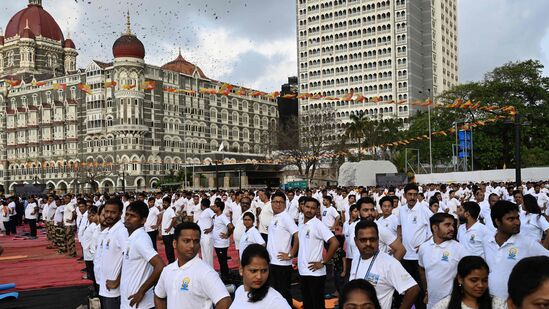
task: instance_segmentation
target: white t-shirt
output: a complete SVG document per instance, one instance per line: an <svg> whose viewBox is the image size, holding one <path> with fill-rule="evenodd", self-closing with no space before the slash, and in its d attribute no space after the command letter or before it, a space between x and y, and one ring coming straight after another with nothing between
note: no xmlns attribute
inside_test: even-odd
<svg viewBox="0 0 549 309"><path fill-rule="evenodd" d="M329 207L324 207L323 205L321 214L322 218L322 222L330 229L332 229L336 219L339 215L338 211L333 206Z"/></svg>
<svg viewBox="0 0 549 309"><path fill-rule="evenodd" d="M400 294L417 284L415 281L397 260L391 256L383 252L379 252L370 268L373 258L363 260L358 253L353 259L350 270L350 276L349 280L360 279L364 279L368 281L375 287L377 296L382 309L391 309L393 294L395 290ZM367 275L369 267L371 272Z"/></svg>
<svg viewBox="0 0 549 309"><path fill-rule="evenodd" d="M10 209L10 214L8 215L13 216L17 215L16 204L16 203L12 201L8 205L9 211Z"/></svg>
<svg viewBox="0 0 549 309"><path fill-rule="evenodd" d="M28 219L36 219L38 213L36 201L32 203L28 203L25 209L25 218ZM33 213L34 211L34 215Z"/></svg>
<svg viewBox="0 0 549 309"><path fill-rule="evenodd" d="M382 216L375 221L376 222L378 226L383 226L393 234L394 236L398 236L398 232L399 220L397 216L393 214L392 214L385 218Z"/></svg>
<svg viewBox="0 0 549 309"><path fill-rule="evenodd" d="M194 202L190 202L188 208L189 211L187 215L193 217L193 222L197 222L202 211L200 201L198 204L194 204Z"/></svg>
<svg viewBox="0 0 549 309"><path fill-rule="evenodd" d="M239 246L238 244L239 256L241 259L242 255L242 254L246 247L252 244L260 244L264 246L265 242L258 230L253 226L251 228L244 232L240 239Z"/></svg>
<svg viewBox="0 0 549 309"><path fill-rule="evenodd" d="M298 258L298 268L300 276L322 276L326 275L326 268L325 266L313 272L314 271L309 270L309 263L314 262L321 262L323 259L324 242L328 242L334 235L321 221L314 217L307 222L302 224L298 228L299 245Z"/></svg>
<svg viewBox="0 0 549 309"><path fill-rule="evenodd" d="M350 224L347 220L343 226L343 234L345 238L345 248L346 258L351 259L355 258L353 257L359 252L354 239L355 235L355 227L358 221L356 221Z"/></svg>
<svg viewBox="0 0 549 309"><path fill-rule="evenodd" d="M97 284L100 285L102 281L106 280L102 276L102 255L104 251L105 242L105 238L107 235L108 231L105 227L102 231L100 226L94 231L92 239L92 244L91 242L90 250L93 255L94 269L94 273ZM106 283L103 281L103 285Z"/></svg>
<svg viewBox="0 0 549 309"><path fill-rule="evenodd" d="M144 227L146 232L151 232L155 230L158 230L158 227L157 227L153 229L152 226L156 225L158 220L158 216L160 215L160 210L156 207L154 206L149 208L149 213L145 222Z"/></svg>
<svg viewBox="0 0 549 309"><path fill-rule="evenodd" d="M221 238L220 234L223 233L227 234L228 230L228 225L231 223L228 217L222 213L223 214L215 215L213 222L214 226L212 233L213 244L215 248L228 248L230 244L230 238Z"/></svg>
<svg viewBox="0 0 549 309"><path fill-rule="evenodd" d="M233 218L232 222L234 226L233 237L235 244L239 244L240 240L246 229L244 225L243 220L244 213L251 213L251 212L248 208L248 210L243 213L242 213L236 218L234 218L234 212L233 214Z"/></svg>
<svg viewBox="0 0 549 309"><path fill-rule="evenodd" d="M154 291L155 295L160 298L167 298L167 309L177 309L182 308L183 303L185 308L200 309L210 309L218 302L222 299L229 296L228 291L216 272L208 265L201 260L198 255L182 266L178 267L178 261L173 262L165 267L162 272Z"/></svg>
<svg viewBox="0 0 549 309"><path fill-rule="evenodd" d="M64 215L64 210L65 206L63 205L59 206L58 205L56 209L55 210L55 214L53 218L54 223L58 226L61 226L63 221Z"/></svg>
<svg viewBox="0 0 549 309"><path fill-rule="evenodd" d="M425 268L425 274L428 285L428 301L427 308L432 308L437 303L445 297L451 294L454 280L457 273L457 266L459 262L464 255L464 251L462 245L458 242L454 240L445 241L440 244L434 244L433 238L420 246L418 254L418 260L419 266Z"/></svg>
<svg viewBox="0 0 549 309"><path fill-rule="evenodd" d="M272 218L271 224L268 229L268 236L267 249L269 253L271 262L270 263L274 265L285 266L291 265L291 261L283 261L278 258L279 252L289 253L291 248L291 243L293 236L298 230L298 229L295 223L288 213L283 211Z"/></svg>
<svg viewBox="0 0 549 309"><path fill-rule="evenodd" d="M457 213L457 208L460 204L460 203L455 197L453 198L448 200L444 205L445 206L440 208L445 211L447 209L448 209L448 213L454 216L454 218L458 218Z"/></svg>
<svg viewBox="0 0 549 309"><path fill-rule="evenodd" d="M464 255L468 255L479 256L484 257L483 241L488 235L492 233L487 227L479 222L475 222L469 229L466 229L466 224L461 224L458 228L457 239L462 245L466 254Z"/></svg>
<svg viewBox="0 0 549 309"><path fill-rule="evenodd" d="M169 208L165 209L162 215L161 228L161 235L163 236L170 235L174 234L174 230L173 226L167 233L166 230L172 223L172 219L176 217L176 214L173 208L174 207L167 207Z"/></svg>
<svg viewBox="0 0 549 309"><path fill-rule="evenodd" d="M76 217L74 216L75 208L75 204L71 202L70 202L63 207L65 208L64 211L63 217L64 225L67 226L75 226L76 224Z"/></svg>
<svg viewBox="0 0 549 309"><path fill-rule="evenodd" d="M399 213L399 224L401 225L402 241L406 251L404 259L409 260L418 260L417 248L427 240L431 235L429 220L432 214L428 207L424 207L417 202L411 210L407 204L401 205Z"/></svg>
<svg viewBox="0 0 549 309"><path fill-rule="evenodd" d="M497 230L492 221L491 214L491 209L488 202L486 201L484 201L478 204L481 208L481 209L479 217L483 218L483 221L488 230L495 234L496 230Z"/></svg>
<svg viewBox="0 0 549 309"><path fill-rule="evenodd" d="M549 224L545 217L541 215L530 213L529 214L521 213L520 219L521 223L520 230L520 234L525 236L537 242L541 242L542 237L544 232L549 229Z"/></svg>
<svg viewBox="0 0 549 309"><path fill-rule="evenodd" d="M253 308L264 309L270 308L275 309L291 309L286 300L282 297L280 293L271 287L269 287L269 290L264 299L260 301L251 304L248 300L248 293L244 290L244 286L242 285L235 291L235 298L233 302L229 308L232 309L255 309Z"/></svg>
<svg viewBox="0 0 549 309"><path fill-rule="evenodd" d="M154 268L149 262L158 254L154 249L150 238L143 228L139 228L130 235L126 241L123 254L121 280L120 283L121 309L137 308L135 305L130 307L130 301L128 297L136 293L145 281L149 278L152 273ZM139 304L139 308L150 308L154 307L154 299L153 290L151 287L145 294L142 300Z"/></svg>
<svg viewBox="0 0 549 309"><path fill-rule="evenodd" d="M100 287L99 295L106 297L116 297L120 296L120 290L119 288L107 290L106 286L106 280L116 280L121 270L122 265L123 251L125 247L128 236L127 230L124 226L122 220L120 220L108 230L103 241L101 257L101 275L102 281L98 283Z"/></svg>
<svg viewBox="0 0 549 309"><path fill-rule="evenodd" d="M96 248L92 247L94 235L99 228L97 224L95 223L91 223L86 226L86 227L82 234L83 235L79 238L82 247L83 253L83 257L85 261L93 261Z"/></svg>
<svg viewBox="0 0 549 309"><path fill-rule="evenodd" d="M261 212L259 215L259 228L258 228L260 233L267 234L268 232L268 228L270 225L274 215L270 201L266 202L268 203L260 203L261 208Z"/></svg>
<svg viewBox="0 0 549 309"><path fill-rule="evenodd" d="M526 257L537 256L541 255L545 256L549 256L549 251L544 248L539 242L535 242L528 238L520 234L513 235L505 242L500 247L495 240L495 235L492 234L483 241L484 247L485 259L490 269L489 280L490 294L500 299L507 299L508 295L507 290L507 285L510 273L514 266L522 259Z"/></svg>
<svg viewBox="0 0 549 309"><path fill-rule="evenodd" d="M201 230L201 239L205 239L213 237L211 232L207 234L203 231L212 227L213 223L213 218L215 214L211 208L207 208L202 211L201 212L199 217L196 223L198 224Z"/></svg>

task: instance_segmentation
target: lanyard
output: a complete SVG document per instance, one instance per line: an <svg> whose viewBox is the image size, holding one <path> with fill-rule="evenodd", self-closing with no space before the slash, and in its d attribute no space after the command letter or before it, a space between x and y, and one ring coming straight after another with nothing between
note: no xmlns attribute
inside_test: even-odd
<svg viewBox="0 0 549 309"><path fill-rule="evenodd" d="M372 260L363 279L367 280L367 279L374 264L377 256L379 252L379 251L373 255ZM355 272L358 276L358 271L360 264L361 266L362 258L361 260L357 265Z"/></svg>

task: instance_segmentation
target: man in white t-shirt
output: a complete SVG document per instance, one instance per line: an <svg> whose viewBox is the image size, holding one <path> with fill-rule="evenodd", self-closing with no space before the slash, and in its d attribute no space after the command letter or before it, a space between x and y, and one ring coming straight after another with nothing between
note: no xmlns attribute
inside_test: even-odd
<svg viewBox="0 0 549 309"><path fill-rule="evenodd" d="M489 280L490 293L497 303L504 303L508 296L508 289L507 283L512 269L520 260L526 257L542 255L549 256L549 251L544 248L540 243L533 241L531 239L520 234L520 218L518 206L512 202L500 200L494 206L491 211L492 220L497 227L496 234L489 234L487 238L483 241L485 259L490 269Z"/></svg>
<svg viewBox="0 0 549 309"><path fill-rule="evenodd" d="M268 227L270 224L273 217L273 212L271 203L267 194L264 190L259 190L258 193L259 200L257 203L257 209L256 209L258 220L258 229L267 244L268 242Z"/></svg>
<svg viewBox="0 0 549 309"><path fill-rule="evenodd" d="M401 226L401 236L402 242L406 250L402 263L403 266L414 279L416 282L420 282L418 267L418 256L417 252L420 245L427 241L431 237L431 233L429 219L432 214L428 207L419 204L417 200L418 193L418 189L417 185L413 183L408 183L404 189L404 194L407 202L401 206L399 212L399 222ZM426 307L423 301L425 292L421 290L415 304L415 309L422 309Z"/></svg>
<svg viewBox="0 0 549 309"><path fill-rule="evenodd" d="M398 216L392 213L393 211L393 196L383 196L379 201L379 205L382 212L381 216L375 221L378 226L383 226L395 237L397 237L399 228Z"/></svg>
<svg viewBox="0 0 549 309"><path fill-rule="evenodd" d="M159 226L161 226L162 220L162 214L159 209L155 205L155 197L150 197L147 202L147 205L149 210L147 218L144 225L145 233L146 231L151 240L152 244L154 250L157 251L157 242Z"/></svg>
<svg viewBox="0 0 549 309"><path fill-rule="evenodd" d="M300 285L304 308L319 309L325 308L324 299L324 294L326 275L326 263L331 260L339 246L339 244L333 233L315 216L320 207L320 203L317 199L311 198L307 198L304 203L303 209L304 221L298 228L299 249L298 254L298 269L300 276ZM328 248L325 257L323 257L324 243L328 243Z"/></svg>
<svg viewBox="0 0 549 309"><path fill-rule="evenodd" d="M322 204L321 211L322 223L324 223L333 233L339 225L340 221L340 214L332 204L332 196L326 195L322 200L323 206Z"/></svg>
<svg viewBox="0 0 549 309"><path fill-rule="evenodd" d="M155 309L177 309L181 308L202 309L211 309L214 305L216 309L228 309L231 303L231 298L225 286L215 271L198 257L198 252L200 248L201 236L201 228L195 223L187 222L183 222L176 227L174 241L177 253L177 261L166 266L162 272L157 284L154 289Z"/></svg>
<svg viewBox="0 0 549 309"><path fill-rule="evenodd" d="M459 200L455 197L455 192L454 190L450 190L447 201L441 205L443 211L452 215L457 219L458 217L457 213L457 209L460 204Z"/></svg>
<svg viewBox="0 0 549 309"><path fill-rule="evenodd" d="M201 237L200 244L201 258L205 263L209 265L213 268L213 242L212 237L213 223L213 219L215 214L211 208L209 199L202 199L200 203L201 209L200 215L196 223L197 223L201 230Z"/></svg>
<svg viewBox="0 0 549 309"><path fill-rule="evenodd" d="M419 286L397 260L383 252L379 252L379 234L378 225L372 221L362 220L356 224L354 241L359 251L360 255L354 258L350 270L350 276L349 280L360 279L364 279L371 283L376 289L376 293L382 309L390 309L392 304L393 295L395 290L400 294L404 294L400 308L405 309L411 308L420 290Z"/></svg>
<svg viewBox="0 0 549 309"><path fill-rule="evenodd" d="M192 194L192 199L188 204L188 208L187 206L188 211L187 213L190 218L190 220L189 221L197 223L199 218L202 211L201 205L201 201L200 197L196 194Z"/></svg>
<svg viewBox="0 0 549 309"><path fill-rule="evenodd" d="M161 231L162 239L164 244L166 256L168 260L168 263L173 263L175 259L173 244L173 238L174 228L176 224L176 213L175 209L171 205L171 201L170 197L164 197L162 206L164 210L162 214L161 227Z"/></svg>
<svg viewBox="0 0 549 309"><path fill-rule="evenodd" d="M480 256L484 258L483 241L491 233L488 228L477 220L480 212L480 207L476 202L468 201L457 207L457 213L459 217L459 222L463 223L458 227L457 239L462 245L465 251L466 255Z"/></svg>
<svg viewBox="0 0 549 309"><path fill-rule="evenodd" d="M222 280L228 279L229 270L227 260L228 262L228 248L230 244L230 237L233 231L234 231L234 227L227 216L223 213L225 205L225 203L217 199L211 207L211 208L215 214L213 221L213 227L212 236L214 249L216 253L220 267L220 272Z"/></svg>
<svg viewBox="0 0 549 309"><path fill-rule="evenodd" d="M154 308L154 299L153 286L156 284L165 265L162 259L152 245L149 235L145 232L144 225L147 219L150 209L144 202L136 201L128 205L125 212L125 219L124 223L129 235L123 251L123 256L120 283L121 309L140 308ZM153 209L156 209L153 202Z"/></svg>
<svg viewBox="0 0 549 309"><path fill-rule="evenodd" d="M64 203L65 203L63 216L65 231L65 238L64 242L66 246L66 253L72 257L76 257L75 237L76 229L76 205L72 199L72 194L68 194L64 196Z"/></svg>
<svg viewBox="0 0 549 309"><path fill-rule="evenodd" d="M28 203L25 209L25 218L28 222L30 230L30 238L33 239L37 239L37 229L36 225L38 212L38 206L35 199L34 195L30 195Z"/></svg>
<svg viewBox="0 0 549 309"><path fill-rule="evenodd" d="M433 237L429 240L421 245L418 252L419 273L423 287L427 292L424 302L427 303L427 308L429 309L452 292L453 283L457 272L457 265L465 253L462 245L453 239L455 234L454 223L454 217L446 213L437 213L430 217L430 225Z"/></svg>
<svg viewBox="0 0 549 309"><path fill-rule="evenodd" d="M104 223L108 228L102 232L105 233L101 243L98 247L96 254L99 256L98 265L99 274L96 274L96 280L99 286L99 296L102 309L116 309L120 308L120 283L123 252L128 237L128 233L121 219L121 215L123 210L123 202L115 197L106 201L102 214L104 218Z"/></svg>
<svg viewBox="0 0 549 309"><path fill-rule="evenodd" d="M286 202L286 196L280 192L274 192L271 203L274 215L268 230L268 238L272 240L266 243L270 258L270 274L271 286L281 294L291 306L292 303L291 286L292 260L295 256L298 250L298 229L293 219L288 212L284 211Z"/></svg>

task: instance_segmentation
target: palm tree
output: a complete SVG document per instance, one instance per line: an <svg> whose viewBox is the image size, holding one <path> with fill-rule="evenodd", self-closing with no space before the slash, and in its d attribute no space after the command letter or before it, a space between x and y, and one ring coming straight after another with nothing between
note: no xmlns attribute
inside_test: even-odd
<svg viewBox="0 0 549 309"><path fill-rule="evenodd" d="M351 122L347 126L346 131L345 129L345 134L349 139L353 140L353 139L357 141L358 157L359 162L360 160L361 148L361 144L363 143L362 139L365 135L364 132L366 121L361 115L357 115L351 114L350 117Z"/></svg>

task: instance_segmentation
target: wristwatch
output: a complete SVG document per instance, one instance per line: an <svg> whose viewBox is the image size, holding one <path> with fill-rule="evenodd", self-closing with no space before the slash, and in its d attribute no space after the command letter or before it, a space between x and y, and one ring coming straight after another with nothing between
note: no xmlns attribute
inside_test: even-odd
<svg viewBox="0 0 549 309"><path fill-rule="evenodd" d="M291 253L288 253L288 258L291 259L292 259L292 257Z"/></svg>

